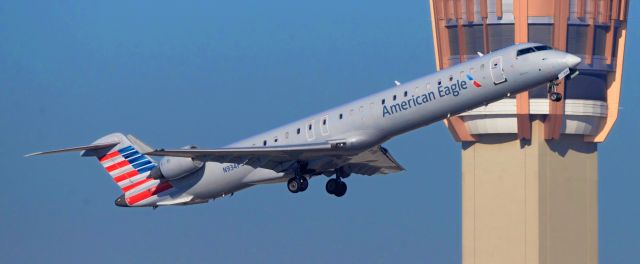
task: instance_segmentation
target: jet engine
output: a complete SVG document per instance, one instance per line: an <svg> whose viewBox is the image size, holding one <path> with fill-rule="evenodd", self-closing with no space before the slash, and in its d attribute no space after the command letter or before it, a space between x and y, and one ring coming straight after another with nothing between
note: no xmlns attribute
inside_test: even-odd
<svg viewBox="0 0 640 264"><path fill-rule="evenodd" d="M150 176L152 178L158 179L162 178L166 179L171 180L177 179L183 177L192 173L203 167L204 163L203 161L197 160L191 158L177 157L165 157L159 162L159 166L155 168L151 171ZM196 148L193 146L188 146L182 149L191 149Z"/></svg>

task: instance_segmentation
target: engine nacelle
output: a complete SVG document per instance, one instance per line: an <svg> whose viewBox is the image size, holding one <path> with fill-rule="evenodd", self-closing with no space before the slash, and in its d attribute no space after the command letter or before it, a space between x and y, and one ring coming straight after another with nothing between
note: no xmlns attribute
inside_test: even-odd
<svg viewBox="0 0 640 264"><path fill-rule="evenodd" d="M202 161L189 158L175 157L164 157L159 163L158 169L151 172L151 177L156 178L164 178L170 180L177 179L183 177L196 171L201 168L205 164Z"/></svg>

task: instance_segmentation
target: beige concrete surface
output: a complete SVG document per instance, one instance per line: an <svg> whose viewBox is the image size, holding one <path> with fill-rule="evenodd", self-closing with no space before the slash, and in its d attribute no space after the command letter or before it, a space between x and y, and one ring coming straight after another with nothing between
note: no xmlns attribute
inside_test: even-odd
<svg viewBox="0 0 640 264"><path fill-rule="evenodd" d="M598 201L597 144L583 141L582 135L562 135L559 140L545 141L543 123L535 120L532 124L532 137L530 141L518 141L515 134L483 135L477 143L463 143L462 158L462 258L464 264L536 263L593 264L598 262Z"/></svg>

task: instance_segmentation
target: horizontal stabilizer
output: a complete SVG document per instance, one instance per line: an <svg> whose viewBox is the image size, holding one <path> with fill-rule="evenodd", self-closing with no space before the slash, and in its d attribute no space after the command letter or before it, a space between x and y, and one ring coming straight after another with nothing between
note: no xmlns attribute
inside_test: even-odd
<svg viewBox="0 0 640 264"><path fill-rule="evenodd" d="M25 155L25 157L41 155L54 154L68 152L82 151L91 150L97 150L101 149L110 148L119 144L121 142L108 142L106 143L101 143L83 146L67 148L48 151L38 152L33 153Z"/></svg>

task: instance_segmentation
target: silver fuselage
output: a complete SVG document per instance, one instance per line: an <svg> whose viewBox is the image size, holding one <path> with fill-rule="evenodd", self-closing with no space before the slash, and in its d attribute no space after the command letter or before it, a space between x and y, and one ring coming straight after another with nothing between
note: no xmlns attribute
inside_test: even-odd
<svg viewBox="0 0 640 264"><path fill-rule="evenodd" d="M394 137L441 120L449 116L464 112L556 79L559 73L568 68L574 67L575 56L556 50L548 50L517 56L517 50L537 44L519 44L490 53L440 71L333 108L229 145L227 147L252 147L303 144L338 140L347 143L345 150L357 153L383 143ZM287 173L229 163L207 162L204 168L191 175L175 180L174 185L185 193L203 201L227 195L251 186L264 183L280 182L292 176ZM322 167L325 162L312 163ZM474 81L481 86L474 85Z"/></svg>

